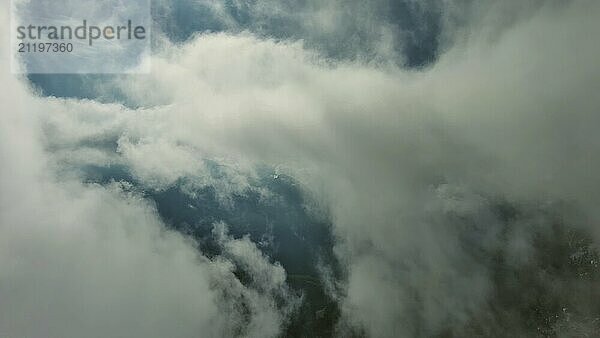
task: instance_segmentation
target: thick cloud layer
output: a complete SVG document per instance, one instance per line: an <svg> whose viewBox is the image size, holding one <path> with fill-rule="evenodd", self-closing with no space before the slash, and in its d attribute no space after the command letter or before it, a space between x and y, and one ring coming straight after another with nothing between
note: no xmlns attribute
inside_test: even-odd
<svg viewBox="0 0 600 338"><path fill-rule="evenodd" d="M276 41L250 34L203 34L182 45L168 45L154 56L152 75L104 84L111 90L117 86L140 110L94 102L34 97L21 82L3 75L3 100L11 110L2 117L2 199L0 289L0 325L9 335L72 337L81 336L176 337L278 334L298 301L285 287L285 271L262 254L248 238L236 239L228 235L225 224L216 224L214 233L223 250L217 260L195 255L194 247L180 236L165 232L152 206L121 184L100 187L80 184L70 169L92 164L118 163L125 166L149 189L163 189L184 176L218 188L223 197L247 189L246 179L257 165L269 165L296 179L322 213L330 217L337 238L336 251L346 277L327 280L342 310L337 335L363 334L376 337L455 335L573 335L598 333L599 299L597 256L593 251L600 237L596 207L600 190L597 136L600 70L597 65L600 4L592 0L561 4L532 2L472 10L479 19L456 31L456 44L430 69L418 73L387 66L328 60L299 42ZM218 183L206 178L202 158L230 164L236 168ZM248 269L254 283L240 284L234 266ZM520 20L505 20L507 13L522 12Z"/></svg>
<svg viewBox="0 0 600 338"><path fill-rule="evenodd" d="M288 316L275 301L292 310L297 301L283 282L285 275L280 266L257 254L254 245L220 235L219 242L229 255L209 259L201 255L192 241L164 227L153 205L145 200L126 183L114 183L104 186L83 183L58 173L54 154L46 152L51 142L43 137L44 119L69 108L67 104L33 96L22 80L10 75L7 60L3 56L0 98L5 107L0 117L0 280L0 336L13 337L220 337L238 335L249 337L277 336ZM242 285L235 274L235 259L254 258L243 267L248 273L261 275L260 283L249 287ZM79 153L85 158L105 157L92 149ZM75 102L74 108L81 112L86 106ZM98 105L90 103L92 109L101 109Z"/></svg>

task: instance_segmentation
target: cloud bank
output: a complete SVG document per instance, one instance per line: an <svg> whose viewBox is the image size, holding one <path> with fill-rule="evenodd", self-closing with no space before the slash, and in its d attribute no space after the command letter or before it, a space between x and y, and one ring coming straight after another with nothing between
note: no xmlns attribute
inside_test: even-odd
<svg viewBox="0 0 600 338"><path fill-rule="evenodd" d="M336 252L345 276L326 280L342 311L335 334L393 337L557 334L561 336L598 333L599 297L597 261L599 181L598 95L600 69L597 65L600 5L593 1L495 5L472 11L478 19L455 31L455 43L432 67L417 73L393 65L330 60L298 41L275 40L249 33L205 33L181 45L166 41L153 58L153 72L148 76L122 78L105 86L117 87L138 109L91 101L34 96L21 80L3 74L2 102L7 102L1 125L0 328L6 336L61 337L115 337L278 336L299 299L285 285L285 270L260 252L248 238L232 238L221 223L213 230L223 253L211 259L197 252L190 240L166 230L152 205L121 182L103 186L84 184L70 169L88 165L123 164L149 189L164 189L180 178L190 177L220 189L224 196L247 189L246 179L258 165L269 165L294 178L333 224ZM207 180L202 158L235 165L236 170L217 183ZM246 269L252 283L240 283L238 268ZM523 14L519 20L505 20L512 12Z"/></svg>

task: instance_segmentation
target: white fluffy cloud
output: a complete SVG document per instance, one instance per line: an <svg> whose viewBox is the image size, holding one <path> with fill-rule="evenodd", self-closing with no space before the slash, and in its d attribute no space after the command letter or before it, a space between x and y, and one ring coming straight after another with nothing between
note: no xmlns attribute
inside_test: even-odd
<svg viewBox="0 0 600 338"><path fill-rule="evenodd" d="M55 181L44 161L52 163L59 152L44 152L44 143L64 148L87 141L119 140L119 151L105 150L107 156L127 165L148 186L165 186L180 177L202 175L201 158L230 161L251 172L252 165L267 164L286 169L331 215L338 241L336 250L348 273L340 297L345 324L375 337L432 335L484 312L493 287L488 268L461 243L462 223L447 220L453 217L472 219L477 230L471 242L488 249L497 245L498 220L490 211L490 198L500 196L508 200L533 203L560 200L572 203L587 218L576 224L600 235L594 226L600 219L595 206L600 199L598 116L600 69L597 65L600 5L592 0L560 5L547 4L521 21L489 33L487 20L472 26L469 37L461 40L430 69L417 73L387 67L325 62L298 43L274 42L249 35L205 34L182 46L172 46L154 57L151 76L121 79L119 85L133 101L152 108L134 109L88 102L33 97L14 79L4 79L3 101L10 111L2 117L2 241L0 261L0 310L9 334L44 335L44 329L62 337L82 336L81 332L93 332L101 336L188 336L236 332L219 317L219 312L237 314L218 301L223 290L245 290L231 275L231 267L194 256L194 249L180 237L163 231L152 207L112 187L83 186L72 182ZM255 303L270 325L248 323L248 335L277 334L283 319L268 302L273 292L280 293L283 270L267 261L248 240L235 240L222 233L225 249L235 262L257 267L258 290L274 284L276 289L263 290ZM514 240L514 251L526 255L530 243ZM77 162L97 161L99 157L82 154ZM225 271L230 279L216 278L213 270ZM210 278L220 281L216 292ZM162 95L150 98L148 93L157 91Z"/></svg>
<svg viewBox="0 0 600 338"><path fill-rule="evenodd" d="M288 293L275 295L271 289L246 288L234 275L234 263L223 256L210 260L200 254L191 240L165 228L152 204L130 190L129 184L115 183L104 186L83 183L57 174L60 164L121 161L116 154L107 154L102 150L73 146L69 152L63 146L76 144L82 136L100 139L122 133L118 117L107 122L102 112L114 113L123 109L117 106L103 106L90 102L70 102L36 97L26 86L24 79L10 75L3 47L0 98L4 106L0 119L0 306L0 337L222 337L236 334L248 337L277 336L286 317L280 316L273 297L285 302L294 298ZM133 149L123 140L118 150L121 157L152 184L161 185L197 169L197 164L187 152L171 149L163 154L153 153L169 160L165 168L162 162L137 161L144 153L143 142ZM255 262L266 277L271 272L278 281L286 276L279 265L272 265L261 256ZM50 124L46 119L59 118L66 112L79 114L84 111L91 112L83 121L55 120ZM255 310L248 315L239 311L245 306ZM232 239L223 238L222 245L227 245ZM0 46L8 46L7 42L1 39ZM51 154L47 149L62 149Z"/></svg>

